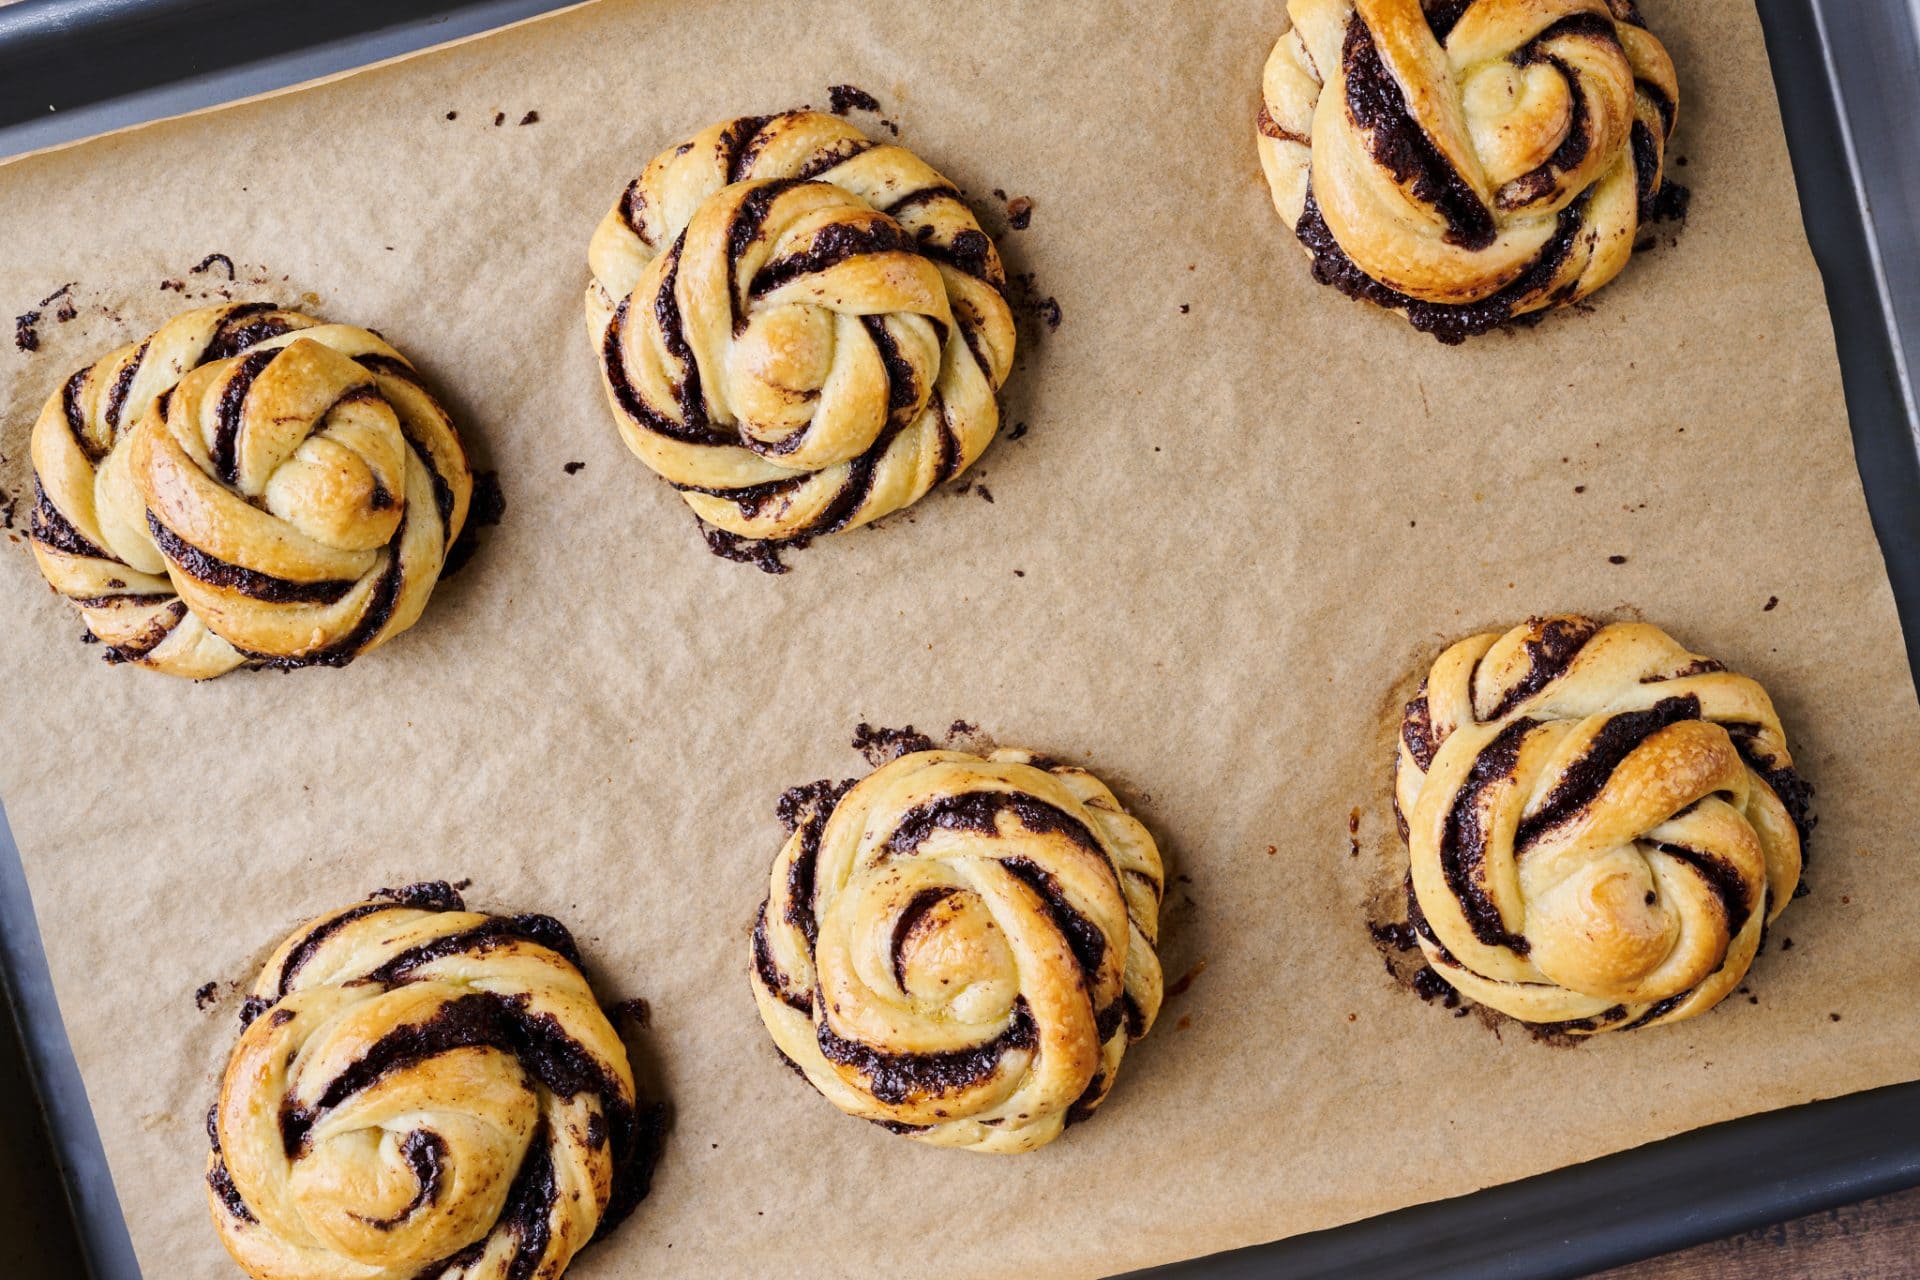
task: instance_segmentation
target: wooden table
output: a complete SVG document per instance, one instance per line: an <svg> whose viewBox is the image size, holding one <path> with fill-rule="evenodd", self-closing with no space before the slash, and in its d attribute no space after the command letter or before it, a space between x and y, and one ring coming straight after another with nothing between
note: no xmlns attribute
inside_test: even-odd
<svg viewBox="0 0 1920 1280"><path fill-rule="evenodd" d="M1604 1273L1590 1280L1913 1280L1920 1275L1920 1188L1906 1192L1849 1206Z"/></svg>

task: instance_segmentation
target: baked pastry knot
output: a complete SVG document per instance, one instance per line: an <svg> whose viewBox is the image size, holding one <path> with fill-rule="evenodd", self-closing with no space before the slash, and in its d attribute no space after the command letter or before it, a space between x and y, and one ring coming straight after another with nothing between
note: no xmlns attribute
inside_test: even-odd
<svg viewBox="0 0 1920 1280"><path fill-rule="evenodd" d="M230 1254L257 1280L488 1280L560 1275L578 1250L638 1202L651 1169L652 1134L636 1121L636 1092L625 1049L580 971L568 930L546 915L492 916L469 912L449 885L423 884L331 913L302 926L273 953L254 985L209 1124L208 1198L213 1217Z"/></svg>
<svg viewBox="0 0 1920 1280"><path fill-rule="evenodd" d="M1779 718L1760 684L1686 650L1655 626L1555 617L1462 641L1443 652L1405 713L1397 756L1396 800L1410 854L1409 912L1416 938L1434 972L1464 995L1520 1020L1580 1035L1684 1020L1713 1007L1744 979L1768 922L1786 908L1800 880L1810 790L1794 771Z"/></svg>
<svg viewBox="0 0 1920 1280"><path fill-rule="evenodd" d="M1638 228L1660 211L1666 148L1674 128L1680 95L1672 60L1627 0L1289 0L1290 27L1273 50L1264 73L1258 145L1276 206L1314 259L1315 277L1347 293L1405 313L1417 327L1451 343L1533 312L1582 300L1620 273L1632 253Z"/></svg>
<svg viewBox="0 0 1920 1280"><path fill-rule="evenodd" d="M984 758L950 750L904 755L850 788L820 784L791 793L781 807L792 834L773 865L770 893L752 934L752 982L762 1018L788 1062L842 1111L928 1143L1001 1153L1031 1150L1056 1138L1066 1124L1090 1115L1111 1088L1128 1045L1148 1033L1162 1002L1162 973L1154 950L1164 873L1154 840L1099 781L1083 770L1003 749Z"/></svg>
<svg viewBox="0 0 1920 1280"><path fill-rule="evenodd" d="M654 159L603 220L591 243L586 311L614 418L633 453L677 488L700 519L733 535L763 541L792 540L859 526L910 504L978 459L999 428L998 394L1013 361L1015 333L999 254L953 185L905 148L872 142L848 123L818 112L798 112L717 124Z"/></svg>
<svg viewBox="0 0 1920 1280"><path fill-rule="evenodd" d="M78 606L91 634L108 646L108 658L202 680L245 666L341 665L409 628L419 617L466 517L473 479L454 424L400 354L373 332L259 304L235 304L191 311L73 375L44 407L31 436L37 498L30 531L36 558L49 583Z"/></svg>

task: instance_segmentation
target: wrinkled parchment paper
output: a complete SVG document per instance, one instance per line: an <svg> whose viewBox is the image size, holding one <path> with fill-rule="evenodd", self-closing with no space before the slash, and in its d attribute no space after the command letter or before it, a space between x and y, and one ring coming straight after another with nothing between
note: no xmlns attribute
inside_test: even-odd
<svg viewBox="0 0 1920 1280"><path fill-rule="evenodd" d="M76 318L41 321L39 353L0 352L0 488L23 495L29 421L65 373L221 287L381 328L423 367L505 489L507 515L410 634L345 671L238 675L200 686L103 665L19 545L0 558L10 629L0 653L1 792L26 862L62 1005L144 1268L153 1277L227 1274L202 1202L203 1118L235 1029L233 992L196 1009L200 985L244 978L297 920L386 884L472 876L480 905L557 913L578 931L606 994L652 1002L645 1069L672 1104L674 1125L651 1201L574 1275L1090 1275L1266 1240L1561 1167L1718 1120L1912 1078L1920 1061L1920 888L1909 826L1920 726L1888 584L1857 481L1821 285L1806 246L1757 19L1747 0L1646 2L1684 75L1679 177L1696 189L1692 216L1580 313L1453 350L1313 283L1262 188L1251 122L1281 0L1178 6L608 1L340 82L0 167L1 299L18 311L72 280ZM1004 435L969 478L881 527L829 539L774 578L709 555L678 498L624 451L608 418L579 311L588 235L617 192L654 152L716 118L826 100L831 83L854 83L1004 231L1003 192L1033 200L1032 225L1001 244L1062 323L1027 323ZM1365 928L1369 899L1394 876L1387 747L1396 695L1447 639L1551 609L1649 618L1770 687L1821 804L1808 896L1785 915L1743 994L1707 1018L1565 1050L1451 1015L1392 984ZM954 720L1096 767L1163 839L1172 867L1164 953L1169 980L1192 974L1096 1119L1039 1154L1000 1160L922 1147L839 1115L776 1060L748 993L745 937L781 835L771 808L784 786L863 768L846 743L857 721L939 730Z"/></svg>

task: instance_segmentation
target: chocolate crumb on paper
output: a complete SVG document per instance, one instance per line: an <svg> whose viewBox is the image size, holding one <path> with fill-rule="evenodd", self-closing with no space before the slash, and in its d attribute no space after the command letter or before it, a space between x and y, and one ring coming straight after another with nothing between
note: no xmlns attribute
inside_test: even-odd
<svg viewBox="0 0 1920 1280"><path fill-rule="evenodd" d="M1608 563L1617 566L1626 564L1628 561L1628 556L1615 554L1608 557Z"/></svg>
<svg viewBox="0 0 1920 1280"><path fill-rule="evenodd" d="M586 464L582 461L569 461L563 465L563 471L569 475L574 475L579 473L583 469Z"/></svg>
<svg viewBox="0 0 1920 1280"><path fill-rule="evenodd" d="M217 1001L218 982L210 981L201 985L194 993L194 1001L197 1008L203 1011L211 1007Z"/></svg>
<svg viewBox="0 0 1920 1280"><path fill-rule="evenodd" d="M196 265L190 269L190 273L196 275L206 274L216 265L224 266L229 283L237 279L235 264L232 259L224 253L210 253Z"/></svg>
<svg viewBox="0 0 1920 1280"><path fill-rule="evenodd" d="M540 117L537 110L528 110L519 121L519 126L523 127L536 124L540 122Z"/></svg>
<svg viewBox="0 0 1920 1280"><path fill-rule="evenodd" d="M1763 607L1763 612L1772 612L1777 608L1780 602L1778 596L1770 596Z"/></svg>
<svg viewBox="0 0 1920 1280"><path fill-rule="evenodd" d="M883 109L876 98L859 87L849 84L837 84L829 86L830 113L845 116L856 110L878 115Z"/></svg>
<svg viewBox="0 0 1920 1280"><path fill-rule="evenodd" d="M752 565L768 575L781 575L790 572L790 566L780 559L782 549L801 550L810 545L811 539L797 538L782 542L752 539L718 528L695 516L695 521L712 555L732 562Z"/></svg>
<svg viewBox="0 0 1920 1280"><path fill-rule="evenodd" d="M32 308L16 317L15 346L25 354L39 350L40 339L37 327L47 308L59 303L54 318L61 323L74 319L77 313L70 294L77 282L69 282L49 294Z"/></svg>

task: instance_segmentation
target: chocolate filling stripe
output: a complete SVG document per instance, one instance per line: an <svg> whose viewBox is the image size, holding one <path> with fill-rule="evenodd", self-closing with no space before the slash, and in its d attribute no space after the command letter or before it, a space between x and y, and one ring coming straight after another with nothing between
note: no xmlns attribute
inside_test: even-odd
<svg viewBox="0 0 1920 1280"><path fill-rule="evenodd" d="M816 1029L822 1054L831 1062L854 1069L867 1081L867 1092L886 1104L899 1105L915 1099L946 1096L990 1079L999 1068L1003 1056L1012 1051L1033 1049L1038 1042L1037 1029L1025 998L1018 997L1008 1027L994 1039L968 1049L926 1054L891 1054L841 1038L824 1018Z"/></svg>
<svg viewBox="0 0 1920 1280"><path fill-rule="evenodd" d="M69 377L62 388L62 408L65 422L76 445L88 460L97 463L107 452L96 447L88 437L84 411L80 403L80 394L87 381L91 369L81 369Z"/></svg>
<svg viewBox="0 0 1920 1280"><path fill-rule="evenodd" d="M791 181L777 180L756 187L745 195L736 206L729 224L727 242L727 269L733 332L737 335L744 329L746 321L740 291L735 283L738 261L748 248L761 238L773 202L794 185ZM677 277L678 256L674 273Z"/></svg>
<svg viewBox="0 0 1920 1280"><path fill-rule="evenodd" d="M291 1159L304 1152L312 1129L327 1113L388 1075L439 1055L467 1048L487 1048L510 1054L552 1094L570 1099L584 1093L596 1093L610 1111L626 1106L617 1080L549 1014L528 1013L526 996L511 997L475 992L445 1002L427 1019L395 1028L369 1047L362 1056L334 1077L312 1103L298 1106L290 1096L282 1106L280 1123L285 1150Z"/></svg>
<svg viewBox="0 0 1920 1280"><path fill-rule="evenodd" d="M1518 209L1552 194L1562 174L1568 173L1584 161L1592 145L1590 113L1586 95L1575 72L1558 58L1546 57L1546 61L1558 69L1566 81L1571 100L1571 115L1566 135L1557 149L1542 165L1508 183L1497 195L1498 204L1505 210Z"/></svg>
<svg viewBox="0 0 1920 1280"><path fill-rule="evenodd" d="M970 791L937 798L905 814L885 845L889 853L899 855L913 854L936 830L967 832L991 836L998 834L997 817L1004 812L1012 812L1028 832L1061 835L1106 859L1106 852L1094 835L1076 818L1053 805L1023 793L999 791Z"/></svg>
<svg viewBox="0 0 1920 1280"><path fill-rule="evenodd" d="M216 406L214 436L209 452L217 475L229 486L238 481L238 436L242 423L242 406L255 381L280 352L276 350L255 351L241 358L231 371Z"/></svg>
<svg viewBox="0 0 1920 1280"><path fill-rule="evenodd" d="M297 326L281 316L235 325L232 321L274 309L272 304L263 303L236 310L200 357L201 365L243 354L262 343L294 331Z"/></svg>
<svg viewBox="0 0 1920 1280"><path fill-rule="evenodd" d="M150 339L141 345L128 364L124 366L111 389L105 415L105 421L112 436L117 438L133 382L150 348Z"/></svg>
<svg viewBox="0 0 1920 1280"><path fill-rule="evenodd" d="M555 952L577 968L582 964L576 943L564 925L552 917L539 914L522 914L510 916L496 916L473 928L443 936L400 953L365 974L367 980L389 985L409 982L417 969L450 956L462 954L481 954L514 942L528 942Z"/></svg>
<svg viewBox="0 0 1920 1280"><path fill-rule="evenodd" d="M395 414L403 436L415 456L427 472L434 491L436 508L440 516L443 529L443 540L450 541L452 537L451 518L454 505L454 494L450 483L437 466L434 454L416 433L407 416L396 409ZM423 395L428 393L411 366L402 360L379 354L368 354L357 357L357 363L374 374L403 381L420 390Z"/></svg>
<svg viewBox="0 0 1920 1280"><path fill-rule="evenodd" d="M1028 859L1003 859L1001 866L1032 889L1040 898L1058 930L1078 961L1089 991L1096 984L1107 949L1107 940L1096 924L1070 904L1056 877Z"/></svg>
<svg viewBox="0 0 1920 1280"><path fill-rule="evenodd" d="M398 903L368 902L349 908L315 925L288 954L283 962L278 981L278 994L281 999L291 993L293 980L300 970L327 940L356 921L381 912L402 909Z"/></svg>
<svg viewBox="0 0 1920 1280"><path fill-rule="evenodd" d="M882 212L891 217L895 217L920 206L937 200L948 199L963 203L958 191L950 185L942 184L919 188L901 196L882 208Z"/></svg>
<svg viewBox="0 0 1920 1280"><path fill-rule="evenodd" d="M1549 831L1571 819L1595 799L1608 784L1617 768L1650 737L1673 724L1700 718L1700 700L1692 695L1660 700L1652 709L1618 714L1610 718L1589 742L1584 755L1566 768L1558 782L1534 812L1521 820L1514 841L1516 850L1523 849Z"/></svg>
<svg viewBox="0 0 1920 1280"><path fill-rule="evenodd" d="M878 221L832 223L821 229L806 249L768 262L754 276L749 287L750 296L759 297L799 278L827 270L857 256L878 253L915 251L916 244L895 223Z"/></svg>
<svg viewBox="0 0 1920 1280"><path fill-rule="evenodd" d="M851 159L872 149L874 144L864 139L847 138L822 149L809 159L793 176L795 182L811 181Z"/></svg>
<svg viewBox="0 0 1920 1280"><path fill-rule="evenodd" d="M812 996L799 994L790 989L772 956L766 932L766 904L762 903L752 935L752 952L757 975L764 986L784 1003L801 1013L811 1015L813 1007Z"/></svg>
<svg viewBox="0 0 1920 1280"><path fill-rule="evenodd" d="M733 121L723 133L719 143L726 162L727 182L733 183L745 180L752 164L771 139L770 135L762 134L765 128L775 117L744 117Z"/></svg>
<svg viewBox="0 0 1920 1280"><path fill-rule="evenodd" d="M391 618L404 578L403 560L400 549L404 544L408 517L404 512L389 545L389 562L376 583L366 606L355 626L335 644L300 656L287 656L253 653L246 654L257 665L268 669L291 670L314 666L343 667L371 644Z"/></svg>
<svg viewBox="0 0 1920 1280"><path fill-rule="evenodd" d="M1489 787L1512 778L1525 737L1538 726L1537 722L1522 717L1506 727L1481 751L1456 795L1443 832L1439 855L1442 872L1476 939L1485 946L1506 948L1524 957L1531 947L1526 938L1508 931L1500 911L1482 881L1486 854L1488 814L1480 799Z"/></svg>
<svg viewBox="0 0 1920 1280"><path fill-rule="evenodd" d="M430 1130L414 1130L401 1139L400 1149L416 1178L417 1189L412 1201L396 1215L383 1219L372 1219L359 1215L353 1215L367 1225L380 1230L390 1231L415 1213L421 1207L434 1203L440 1195L448 1151L444 1140Z"/></svg>
<svg viewBox="0 0 1920 1280"><path fill-rule="evenodd" d="M333 604L344 598L358 584L353 580L325 580L308 583L296 582L263 573L217 559L181 539L149 511L147 515L149 530L162 553L180 570L201 583L271 603L306 603Z"/></svg>
<svg viewBox="0 0 1920 1280"><path fill-rule="evenodd" d="M1529 661L1528 674L1507 690L1485 719L1492 722L1502 719L1516 707L1565 673L1588 642L1600 629L1597 623L1583 619L1555 619L1542 627L1539 635L1526 640L1523 646Z"/></svg>
<svg viewBox="0 0 1920 1280"><path fill-rule="evenodd" d="M1343 52L1348 112L1355 126L1367 133L1370 154L1401 183L1407 185L1415 198L1432 207L1448 223L1447 241L1472 250L1486 249L1497 239L1498 231L1491 212L1411 116L1403 90L1385 66L1366 22L1356 17L1349 22Z"/></svg>
<svg viewBox="0 0 1920 1280"><path fill-rule="evenodd" d="M34 505L30 519L29 534L34 541L49 548L69 555L117 562L116 558L84 537L50 501L37 474L34 478Z"/></svg>
<svg viewBox="0 0 1920 1280"><path fill-rule="evenodd" d="M1670 843L1656 842L1655 848L1689 866L1716 895L1722 906L1730 936L1738 934L1751 917L1755 904L1749 900L1749 890L1737 868L1724 859L1712 853Z"/></svg>
<svg viewBox="0 0 1920 1280"><path fill-rule="evenodd" d="M934 909L961 891L951 886L925 887L916 893L896 919L890 942L891 966L897 985L903 993L906 989L905 946Z"/></svg>
<svg viewBox="0 0 1920 1280"><path fill-rule="evenodd" d="M1422 774L1430 770L1438 745L1433 740L1430 705L1424 681L1418 696L1407 704L1404 711L1401 738Z"/></svg>

